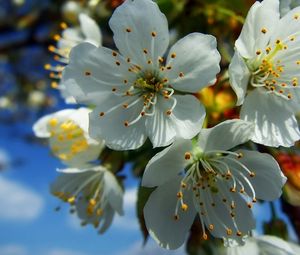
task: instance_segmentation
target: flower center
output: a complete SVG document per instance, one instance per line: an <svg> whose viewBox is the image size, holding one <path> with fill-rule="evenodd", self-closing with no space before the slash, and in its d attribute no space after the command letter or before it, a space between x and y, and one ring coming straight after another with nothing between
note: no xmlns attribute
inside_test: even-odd
<svg viewBox="0 0 300 255"><path fill-rule="evenodd" d="M235 202L231 194L239 191L240 193L245 195L245 200L248 200L248 207L252 209L252 202L256 202L255 193L251 183L248 179L248 177L254 177L255 173L250 170L238 160L242 157L243 154L229 151L211 151L204 153L199 153L199 151L185 152L185 158L189 163L185 170L177 195L177 202L174 215L174 220L179 220L179 210L187 211L189 206L185 203L184 198L188 193L192 192L194 205L200 218L203 232L203 239L207 240L206 228L213 232L214 228L214 224L219 224L223 220L219 218L217 222L211 222L211 216L207 213L212 210L217 210L218 203L224 204L228 209L230 216L234 219L235 213ZM227 235L231 235L234 231L224 224L222 226L226 229ZM239 236L243 235L237 228L235 233Z"/></svg>
<svg viewBox="0 0 300 255"><path fill-rule="evenodd" d="M53 195L65 202L68 202L72 207L71 212L75 212L77 207L77 211L81 207L85 208L86 221L82 221L82 225L87 225L91 220L95 227L98 227L100 220L101 216L103 215L104 209L107 203L106 197L103 194L103 173L100 171L89 171L72 175L73 179L70 179L64 186L60 187L60 190L52 191Z"/></svg>
<svg viewBox="0 0 300 255"><path fill-rule="evenodd" d="M283 63L284 57L284 51L288 49L288 43L289 43L295 40L293 36L292 38L282 41L277 39L273 45L268 45L264 51L258 49L256 52L257 57L253 59L246 62L247 65L252 74L250 81L250 83L254 88L261 87L265 89L267 93L271 93L281 97L288 100L292 99L292 95L291 90L295 88L298 84L298 80L297 77L288 77L286 74L286 64Z"/></svg>
<svg viewBox="0 0 300 255"><path fill-rule="evenodd" d="M72 121L68 120L60 123L57 119L53 118L49 120L48 124L51 136L50 141L50 146L53 154L62 160L71 160L78 154L84 151L88 148L88 143L85 137L84 138L84 133L82 129Z"/></svg>

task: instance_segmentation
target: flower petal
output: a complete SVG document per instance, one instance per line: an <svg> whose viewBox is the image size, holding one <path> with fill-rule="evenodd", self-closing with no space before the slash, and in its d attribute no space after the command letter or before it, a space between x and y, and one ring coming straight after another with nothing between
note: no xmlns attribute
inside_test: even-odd
<svg viewBox="0 0 300 255"><path fill-rule="evenodd" d="M256 56L256 52L258 49L263 50L267 45L273 32L276 31L280 16L279 9L279 0L265 0L260 3L258 1L254 3L249 11L241 33L238 39L235 44L236 48L243 58L251 58Z"/></svg>
<svg viewBox="0 0 300 255"><path fill-rule="evenodd" d="M297 121L293 113L287 110L281 103L277 96L272 94L268 94L260 91L259 89L254 89L245 99L245 101L241 109L240 118L250 122L255 123L254 134L251 140L257 143L262 144L268 146L276 147L281 146L289 147L294 145L295 141L299 140L300 134L298 126Z"/></svg>
<svg viewBox="0 0 300 255"><path fill-rule="evenodd" d="M277 237L273 236L263 235L265 236L259 236L255 238L258 246L263 254L270 255L296 255L291 246L289 243Z"/></svg>
<svg viewBox="0 0 300 255"><path fill-rule="evenodd" d="M245 95L246 95L248 84L250 76L251 75L247 66L238 51L235 51L235 53L233 57L229 66L229 74L230 84L232 88L235 92L237 96L237 106L241 105L243 103Z"/></svg>
<svg viewBox="0 0 300 255"><path fill-rule="evenodd" d="M107 146L112 149L119 150L125 150L136 149L143 145L147 137L146 134L144 116L138 121L134 124L125 127L125 123L132 121L138 117L141 113L143 106L143 101L141 100L134 106L130 108L126 109L121 105L127 103L126 98L121 97L113 95L109 95L93 111L90 115L90 123L89 130L90 136L97 140L104 139Z"/></svg>
<svg viewBox="0 0 300 255"><path fill-rule="evenodd" d="M117 47L123 56L131 58L136 64L143 65L148 65L147 62L150 58L157 67L158 65L158 58L164 55L169 43L169 36L167 19L163 13L161 13L157 5L154 1L146 0L127 0L115 10L109 22L109 24L114 34L114 40ZM145 48L148 53L143 53Z"/></svg>
<svg viewBox="0 0 300 255"><path fill-rule="evenodd" d="M64 121L67 119L69 119L69 116L76 112L76 109L65 109L45 116L41 118L37 121L35 123L33 126L33 130L36 136L42 138L46 138L50 137L49 126L49 120L54 119L58 120L57 121L57 122Z"/></svg>
<svg viewBox="0 0 300 255"><path fill-rule="evenodd" d="M114 210L118 212L119 215L123 215L123 192L119 184L116 179L116 178L112 173L107 170L105 171L104 172L104 177L105 187L104 196L107 196L107 198L111 206Z"/></svg>
<svg viewBox="0 0 300 255"><path fill-rule="evenodd" d="M62 82L70 94L79 102L96 104L104 97L113 92L111 91L125 93L129 88L131 83L133 83L136 78L135 73L128 71L129 65L125 59L120 55L115 53L109 49L102 47L98 48L88 43L82 43L73 48L70 54L70 62L65 68L63 72ZM123 82L126 80L126 84Z"/></svg>
<svg viewBox="0 0 300 255"><path fill-rule="evenodd" d="M199 147L205 152L208 152L212 150L228 150L236 146L244 143L248 141L252 137L253 133L253 124L249 122L241 120L236 119L234 120L228 120L221 123L212 128L206 129L202 129L199 135L198 140Z"/></svg>
<svg viewBox="0 0 300 255"><path fill-rule="evenodd" d="M199 133L202 128L204 120L206 114L203 106L195 96L189 95L177 95L173 97L177 100L177 104L170 116L172 122L173 122L177 137L180 137L186 139L191 139Z"/></svg>
<svg viewBox="0 0 300 255"><path fill-rule="evenodd" d="M277 162L273 157L268 154L262 153L255 151L240 150L237 152L242 152L243 157L237 160L243 164L251 171L256 175L248 178L252 185L255 191L257 198L264 200L271 201L279 198L282 193L282 188L286 181L286 177L283 175ZM240 172L243 172L242 168Z"/></svg>
<svg viewBox="0 0 300 255"><path fill-rule="evenodd" d="M182 172L186 164L185 155L186 152L190 152L192 148L192 144L190 140L177 139L173 144L166 148L162 151L156 154L148 163L145 170L142 181L142 186L149 187L159 186L167 182L171 179L177 176L181 172Z"/></svg>
<svg viewBox="0 0 300 255"><path fill-rule="evenodd" d="M94 20L87 15L83 13L82 13L80 14L79 15L79 19L82 32L84 34L85 38L85 42L88 42L96 46L98 46L102 44L102 37L101 33L100 28Z"/></svg>
<svg viewBox="0 0 300 255"><path fill-rule="evenodd" d="M171 102L164 99L161 98L163 97L158 96L157 98L157 102L153 109L154 113L153 116L147 116L146 118L145 125L147 134L154 147L159 147L166 146L173 142L176 136L176 132L170 119L170 117L166 114L167 110L171 108Z"/></svg>
<svg viewBox="0 0 300 255"><path fill-rule="evenodd" d="M220 69L219 63L221 58L216 46L216 40L214 36L198 33L192 33L178 41L170 50L167 60L167 67L171 67L171 69L166 68L164 74L168 79L171 86L180 91L189 92L196 92L203 88L216 82L216 74L219 73Z"/></svg>
<svg viewBox="0 0 300 255"><path fill-rule="evenodd" d="M189 229L193 222L196 214L193 204L191 193L185 194L185 203L189 206L187 211L178 210L179 219L175 221L174 216L176 205L178 200L176 195L180 186L181 178L178 177L173 179L159 187L151 194L144 208L144 214L146 226L150 234L161 247L168 249L176 249L184 243Z"/></svg>

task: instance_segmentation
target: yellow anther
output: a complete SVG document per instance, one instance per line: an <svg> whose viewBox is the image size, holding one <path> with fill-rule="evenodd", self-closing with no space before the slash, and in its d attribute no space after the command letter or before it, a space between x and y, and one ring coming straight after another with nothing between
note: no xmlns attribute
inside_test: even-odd
<svg viewBox="0 0 300 255"><path fill-rule="evenodd" d="M181 72L179 73L179 77L182 77L180 78L184 77L184 73L182 72Z"/></svg>
<svg viewBox="0 0 300 255"><path fill-rule="evenodd" d="M58 119L54 118L51 118L48 122L48 124L52 127L58 126L57 125L58 123Z"/></svg>
<svg viewBox="0 0 300 255"><path fill-rule="evenodd" d="M202 237L205 241L206 239L207 241L208 237L206 233L203 233Z"/></svg>
<svg viewBox="0 0 300 255"><path fill-rule="evenodd" d="M247 205L249 209L250 207L250 210L253 206L253 204L252 203L248 203Z"/></svg>
<svg viewBox="0 0 300 255"><path fill-rule="evenodd" d="M51 52L57 51L56 50L56 49L53 45L49 45L51 46L48 46L48 50Z"/></svg>
<svg viewBox="0 0 300 255"><path fill-rule="evenodd" d="M294 17L295 20L299 19L300 15L299 14L295 14Z"/></svg>
<svg viewBox="0 0 300 255"><path fill-rule="evenodd" d="M167 110L166 113L167 115L171 115L172 113L172 111L171 110Z"/></svg>
<svg viewBox="0 0 300 255"><path fill-rule="evenodd" d="M177 198L181 199L183 197L183 193L182 192L178 192L177 194Z"/></svg>
<svg viewBox="0 0 300 255"><path fill-rule="evenodd" d="M127 121L125 121L124 124L125 127L128 127L129 126L129 122Z"/></svg>
<svg viewBox="0 0 300 255"><path fill-rule="evenodd" d="M214 229L214 225L212 224L209 225L209 230L213 230Z"/></svg>
<svg viewBox="0 0 300 255"><path fill-rule="evenodd" d="M255 177L256 174L254 172L250 172L249 175L251 177Z"/></svg>
<svg viewBox="0 0 300 255"><path fill-rule="evenodd" d="M261 50L257 50L256 53L256 55L260 55L262 53Z"/></svg>
<svg viewBox="0 0 300 255"><path fill-rule="evenodd" d="M100 112L99 115L101 117L102 117L106 114L104 112Z"/></svg>
<svg viewBox="0 0 300 255"><path fill-rule="evenodd" d="M228 228L227 229L226 231L227 235L231 236L229 235L232 235L232 229Z"/></svg>
<svg viewBox="0 0 300 255"><path fill-rule="evenodd" d="M68 28L67 24L65 22L61 22L60 25L61 29L63 29L63 30Z"/></svg>
<svg viewBox="0 0 300 255"><path fill-rule="evenodd" d="M131 28L126 28L126 32L128 33L132 32Z"/></svg>
<svg viewBox="0 0 300 255"><path fill-rule="evenodd" d="M240 237L241 235L242 237L242 232L241 231L237 231L236 235Z"/></svg>
<svg viewBox="0 0 300 255"><path fill-rule="evenodd" d="M292 99L292 94L288 93L290 94L287 95L288 99Z"/></svg>
<svg viewBox="0 0 300 255"><path fill-rule="evenodd" d="M157 35L156 32L152 31L151 33L152 37L155 37Z"/></svg>
<svg viewBox="0 0 300 255"><path fill-rule="evenodd" d="M181 183L181 188L185 189L187 187L186 183L182 182Z"/></svg>
<svg viewBox="0 0 300 255"><path fill-rule="evenodd" d="M56 82L51 82L51 86L53 89L57 89L58 87L58 83Z"/></svg>
<svg viewBox="0 0 300 255"><path fill-rule="evenodd" d="M172 53L171 56L171 58L176 58L176 53Z"/></svg>
<svg viewBox="0 0 300 255"><path fill-rule="evenodd" d="M96 201L95 199L90 199L89 202L90 207L91 206L95 206L97 202Z"/></svg>
<svg viewBox="0 0 300 255"><path fill-rule="evenodd" d="M56 33L53 37L53 38L55 41L59 41L61 38L61 36L57 34Z"/></svg>
<svg viewBox="0 0 300 255"><path fill-rule="evenodd" d="M181 208L183 211L187 211L188 209L188 205L183 203L181 206Z"/></svg>
<svg viewBox="0 0 300 255"><path fill-rule="evenodd" d="M242 153L238 153L237 158L239 158L239 159L243 157L243 154Z"/></svg>
<svg viewBox="0 0 300 255"><path fill-rule="evenodd" d="M262 28L261 31L264 35L265 34L267 33L267 29L266 28Z"/></svg>
<svg viewBox="0 0 300 255"><path fill-rule="evenodd" d="M49 70L51 69L51 65L49 64L45 64L44 67L44 69Z"/></svg>
<svg viewBox="0 0 300 255"><path fill-rule="evenodd" d="M186 152L184 156L185 158L185 160L189 160L191 157L192 156L190 152Z"/></svg>
<svg viewBox="0 0 300 255"><path fill-rule="evenodd" d="M117 61L114 63L118 66L120 66L122 64L118 61Z"/></svg>
<svg viewBox="0 0 300 255"><path fill-rule="evenodd" d="M112 55L115 57L118 55L117 52L113 51L112 50Z"/></svg>
<svg viewBox="0 0 300 255"><path fill-rule="evenodd" d="M62 153L57 156L62 160L68 160L69 158L67 154Z"/></svg>
<svg viewBox="0 0 300 255"><path fill-rule="evenodd" d="M76 196L74 196L69 198L68 197L67 202L71 204L74 203L76 198L74 197Z"/></svg>
<svg viewBox="0 0 300 255"><path fill-rule="evenodd" d="M99 207L96 211L96 215L98 216L102 216L103 214L103 210L100 208Z"/></svg>
<svg viewBox="0 0 300 255"><path fill-rule="evenodd" d="M86 76L90 76L91 74L91 72L89 71L85 71L84 74Z"/></svg>
<svg viewBox="0 0 300 255"><path fill-rule="evenodd" d="M178 214L174 215L174 220L177 221L179 220L179 216L177 215Z"/></svg>

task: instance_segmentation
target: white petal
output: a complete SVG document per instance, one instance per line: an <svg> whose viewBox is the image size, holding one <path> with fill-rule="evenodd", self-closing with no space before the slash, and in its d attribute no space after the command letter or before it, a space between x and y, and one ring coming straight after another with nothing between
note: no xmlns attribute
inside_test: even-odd
<svg viewBox="0 0 300 255"><path fill-rule="evenodd" d="M278 24L276 29L273 34L271 39L272 41L276 41L279 38L283 40L284 39L288 39L288 37L292 35L296 35L298 37L297 35L299 31L299 19L295 19L294 17L295 15L299 15L300 9L300 7L296 7L288 12L285 16L281 18ZM280 1L283 2L288 1L286 0L284 1ZM298 45L298 43L295 44Z"/></svg>
<svg viewBox="0 0 300 255"><path fill-rule="evenodd" d="M110 95L105 100L101 101L97 107L93 111L90 115L90 125L89 130L90 136L97 140L100 139L104 139L106 145L110 148L117 150L125 150L136 149L142 146L147 138L146 134L144 117L134 124L127 127L123 123L132 121L137 118L140 114L142 110L143 106L143 101L141 101L134 106L126 109L122 106L125 103L127 103L126 98L122 98L118 96ZM100 112L105 112L104 116L99 116ZM109 112L108 112L112 107L117 107Z"/></svg>
<svg viewBox="0 0 300 255"><path fill-rule="evenodd" d="M256 1L253 5L248 13L241 33L238 39L235 44L238 51L244 58L251 58L256 56L256 52L258 49L263 50L267 45L273 32L277 29L277 25L279 21L280 16L279 11L279 0L265 0L261 2ZM262 33L262 29L266 29L266 33Z"/></svg>
<svg viewBox="0 0 300 255"><path fill-rule="evenodd" d="M105 188L104 195L108 197L107 198L111 206L114 210L118 212L118 214L123 215L123 192L119 184L116 179L116 178L112 173L107 170L104 173L104 181L105 185L104 190Z"/></svg>
<svg viewBox="0 0 300 255"><path fill-rule="evenodd" d="M217 180L216 185L218 189L218 193L211 192L207 190L205 196L203 196L205 199L204 203L205 203L207 213L204 218L206 225L213 224L214 228L211 232L212 235L219 238L230 238L234 239L238 243L243 243L244 238L242 237L255 227L255 221L251 209L249 209L245 201L239 193L231 193L229 190L229 186L222 180ZM240 230L243 236L240 237L235 234ZM227 229L231 229L232 233L231 235L227 235ZM231 210L231 204L234 200L235 208ZM216 203L214 207L210 204L213 202ZM232 211L235 215L233 218L231 215ZM225 197L226 202L222 201Z"/></svg>
<svg viewBox="0 0 300 255"><path fill-rule="evenodd" d="M258 246L259 246L261 253L268 255L296 255L289 243L277 237L273 236L263 235L265 236L260 236L256 237L256 241Z"/></svg>
<svg viewBox="0 0 300 255"><path fill-rule="evenodd" d="M173 179L163 185L158 187L150 196L144 208L144 214L146 226L151 236L158 242L161 247L168 249L177 249L183 244L186 238L188 231L194 220L196 213L193 205L192 198L190 193L184 194L184 202L188 205L188 209L185 213L180 209L178 212L179 220L174 220L176 204L178 200L176 195L180 187L181 177Z"/></svg>
<svg viewBox="0 0 300 255"><path fill-rule="evenodd" d="M232 88L235 92L237 96L237 104L238 106L242 104L247 91L248 84L250 76L250 73L248 68L244 60L241 56L238 51L235 51L235 53L230 63L228 73L229 71L229 76L230 84Z"/></svg>
<svg viewBox="0 0 300 255"><path fill-rule="evenodd" d="M169 79L169 83L177 90L188 92L196 92L205 87L214 84L216 80L216 74L219 73L220 69L219 63L221 58L216 46L217 45L215 37L199 33L192 33L178 41L170 50L167 61L167 67L170 66L171 70L165 69L164 75ZM176 58L172 58L172 54L176 54Z"/></svg>
<svg viewBox="0 0 300 255"><path fill-rule="evenodd" d="M78 102L87 102L97 104L97 97L100 101L102 96L104 97L108 94L113 93L111 89L116 89L116 92L121 92L123 93L129 89L130 85L136 78L136 77L133 73L128 71L129 65L121 55L114 56L112 50L102 47L98 48L88 43L82 43L73 48L70 54L70 62L65 68L63 72L62 82L68 91L68 93L75 97ZM127 84L124 84L124 80L127 80Z"/></svg>
<svg viewBox="0 0 300 255"><path fill-rule="evenodd" d="M33 126L33 130L36 136L41 138L45 138L50 137L50 131L49 133L48 123L50 119L57 119L58 122L68 120L70 115L72 115L75 111L76 113L76 109L65 109L45 116L41 118L37 121L35 123Z"/></svg>
<svg viewBox="0 0 300 255"><path fill-rule="evenodd" d="M161 13L157 5L154 1L146 0L127 0L122 5L117 8L110 19L109 24L114 34L114 40L117 47L124 56L130 58L139 65L147 65L147 60L152 59L154 63L158 64L158 57L163 56L169 44L169 39L168 24L165 15ZM148 52L147 54L143 53L145 48ZM128 28L130 32L125 32ZM155 36L151 35L155 32Z"/></svg>
<svg viewBox="0 0 300 255"><path fill-rule="evenodd" d="M283 175L277 162L273 157L268 154L262 153L256 152L258 151L254 151L238 150L243 154L242 158L238 159L240 163L244 164L249 170L255 173L255 177L250 177L248 178L252 185L255 191L257 198L264 200L270 201L279 198L282 193L282 188L286 181L286 177Z"/></svg>
<svg viewBox="0 0 300 255"><path fill-rule="evenodd" d="M199 133L202 128L204 119L206 114L203 106L195 96L189 95L185 95L181 96L177 95L173 97L177 100L177 104L172 113L170 117L174 125L174 128L176 132L176 136L186 139L191 139Z"/></svg>
<svg viewBox="0 0 300 255"><path fill-rule="evenodd" d="M253 133L253 124L249 122L241 120L236 119L234 120L228 120L221 123L212 128L206 129L202 129L199 135L198 140L199 147L205 152L213 150L228 150L236 146L244 143L248 141L252 137Z"/></svg>
<svg viewBox="0 0 300 255"><path fill-rule="evenodd" d="M227 247L227 251L226 255L243 255L247 254L252 255L261 255L260 250L255 240L248 238L244 246L239 246L228 248Z"/></svg>
<svg viewBox="0 0 300 255"><path fill-rule="evenodd" d="M79 19L82 32L83 33L85 37L85 41L95 45L96 46L98 46L102 44L102 37L101 33L100 28L94 20L87 15L83 13L82 12L79 16Z"/></svg>
<svg viewBox="0 0 300 255"><path fill-rule="evenodd" d="M171 101L167 101L160 96L157 96L157 102L155 106L153 106L154 108L154 115L152 116L147 116L146 119L145 125L147 134L154 147L161 147L166 146L173 142L176 136L176 133L175 128L169 116L166 114L167 110L171 108L172 103Z"/></svg>
<svg viewBox="0 0 300 255"><path fill-rule="evenodd" d="M145 170L142 181L142 186L150 187L159 186L167 182L171 179L177 176L181 172L183 171L187 163L185 159L185 153L192 151L192 144L190 140L178 139L171 145L155 155L148 163Z"/></svg>
<svg viewBox="0 0 300 255"><path fill-rule="evenodd" d="M280 100L278 99L276 95L264 93L257 89L255 89L246 97L240 113L242 119L251 122L255 124L254 134L251 141L261 144L274 147L283 146L288 147L293 146L295 142L299 140L300 134L298 127L297 121L293 113L289 111L282 105Z"/></svg>

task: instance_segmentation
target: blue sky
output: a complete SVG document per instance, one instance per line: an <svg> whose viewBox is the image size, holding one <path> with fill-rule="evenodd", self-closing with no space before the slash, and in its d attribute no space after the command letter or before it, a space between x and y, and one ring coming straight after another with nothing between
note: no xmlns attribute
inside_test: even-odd
<svg viewBox="0 0 300 255"><path fill-rule="evenodd" d="M68 213L68 205L63 205L61 211L55 212L54 208L59 205L59 201L49 194L49 185L57 175L55 169L62 166L58 160L50 155L48 147L37 144L27 143L22 139L23 135L31 133L32 120L18 125L8 126L0 125L0 149L4 150L12 162L8 170L2 172L0 176L0 251L0 255L119 255L154 254L171 255L183 254L183 249L172 253L162 250L151 240L144 250L141 244L142 239L138 224L135 218L136 181L130 175L129 169L124 169L128 179L126 183L127 191L124 199L125 217L116 217L112 226L105 234L100 236L91 226L81 228L78 219ZM258 226L261 226L261 221L270 219L270 212L268 207L259 207L254 210L258 216ZM13 164L14 161L21 162L21 164ZM262 227L258 227L259 233Z"/></svg>

